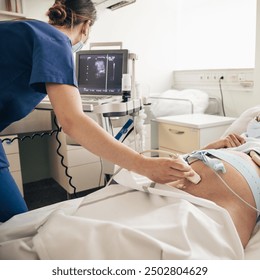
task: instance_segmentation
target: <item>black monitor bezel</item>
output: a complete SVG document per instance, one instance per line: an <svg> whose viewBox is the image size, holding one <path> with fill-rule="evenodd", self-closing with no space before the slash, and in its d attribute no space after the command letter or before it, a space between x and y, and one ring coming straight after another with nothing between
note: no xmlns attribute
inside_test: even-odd
<svg viewBox="0 0 260 280"><path fill-rule="evenodd" d="M79 61L80 55L89 55L87 54L94 55L100 55L105 54L103 55L112 54L118 54L123 55L123 62L122 69L123 73L121 74L127 74L128 72L128 50L126 49L100 49L98 50L82 50L77 52L76 54L75 61L76 74L77 82L79 79ZM100 93L96 93L96 91L81 92L79 87L80 95L95 95L99 96L106 95L111 95L111 93L106 92ZM121 87L121 92L113 93L113 95L118 96L122 95L122 89ZM80 85L78 85L79 86L80 88Z"/></svg>

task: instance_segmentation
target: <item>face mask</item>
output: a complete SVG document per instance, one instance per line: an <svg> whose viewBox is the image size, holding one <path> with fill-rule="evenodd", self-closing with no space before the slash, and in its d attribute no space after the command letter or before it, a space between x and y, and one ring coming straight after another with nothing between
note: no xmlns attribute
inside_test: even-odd
<svg viewBox="0 0 260 280"><path fill-rule="evenodd" d="M85 44L81 41L79 41L79 42L72 46L72 52L74 53L80 50L81 50L84 45Z"/></svg>

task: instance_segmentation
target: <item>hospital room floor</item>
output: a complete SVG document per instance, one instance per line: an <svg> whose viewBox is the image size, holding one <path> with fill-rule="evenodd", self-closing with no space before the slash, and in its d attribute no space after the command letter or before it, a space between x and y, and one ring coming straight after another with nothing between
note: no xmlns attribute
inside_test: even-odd
<svg viewBox="0 0 260 280"><path fill-rule="evenodd" d="M24 189L24 198L26 202L29 209L30 210L31 210L45 206L62 201L67 200L67 194L65 190L54 180L51 178L47 179L35 182L27 183L23 185ZM93 189L93 190L84 191L84 192L77 193L77 197L81 197L91 193L97 189ZM72 194L72 198L74 197Z"/></svg>

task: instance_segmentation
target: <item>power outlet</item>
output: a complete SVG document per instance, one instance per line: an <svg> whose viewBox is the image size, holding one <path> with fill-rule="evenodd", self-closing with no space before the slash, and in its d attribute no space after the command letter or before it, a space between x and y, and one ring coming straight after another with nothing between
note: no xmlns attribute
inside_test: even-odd
<svg viewBox="0 0 260 280"><path fill-rule="evenodd" d="M198 75L198 77L199 81L208 82L218 82L221 77L224 77L225 80L225 76L224 73L220 72L213 73L211 72L204 72L206 73L202 73Z"/></svg>
<svg viewBox="0 0 260 280"><path fill-rule="evenodd" d="M225 78L225 75L222 73L213 73L212 76L212 80L218 82L219 81L221 77L223 77L222 80L226 79Z"/></svg>
<svg viewBox="0 0 260 280"><path fill-rule="evenodd" d="M234 74L236 73L228 75L228 80L229 82L234 83L238 81L238 74Z"/></svg>
<svg viewBox="0 0 260 280"><path fill-rule="evenodd" d="M245 81L246 80L246 76L245 73L239 73L238 76L238 81L241 82Z"/></svg>
<svg viewBox="0 0 260 280"><path fill-rule="evenodd" d="M211 73L207 73L206 75L205 73L205 80L207 81L211 81L212 79L212 74Z"/></svg>
<svg viewBox="0 0 260 280"><path fill-rule="evenodd" d="M206 80L205 79L205 75L204 74L200 74L199 76L199 80L202 81Z"/></svg>

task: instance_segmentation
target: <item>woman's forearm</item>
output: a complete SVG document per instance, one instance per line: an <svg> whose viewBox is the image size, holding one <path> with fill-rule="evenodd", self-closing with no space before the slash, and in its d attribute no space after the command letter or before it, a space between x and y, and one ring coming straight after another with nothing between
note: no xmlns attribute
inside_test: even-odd
<svg viewBox="0 0 260 280"><path fill-rule="evenodd" d="M188 177L194 174L190 166L185 165L180 159L158 158L145 157L118 141L108 133L82 111L82 105L80 96L78 90L71 86L52 84L46 84L47 91L55 113L62 127L64 132L72 138L79 144L98 156L122 167L145 176L159 183L167 183L182 178Z"/></svg>

